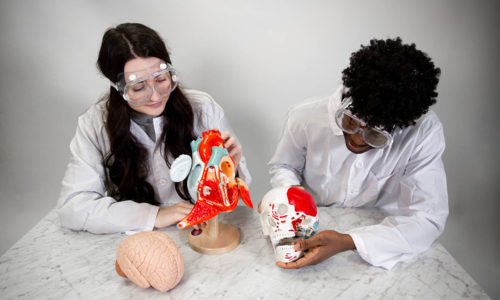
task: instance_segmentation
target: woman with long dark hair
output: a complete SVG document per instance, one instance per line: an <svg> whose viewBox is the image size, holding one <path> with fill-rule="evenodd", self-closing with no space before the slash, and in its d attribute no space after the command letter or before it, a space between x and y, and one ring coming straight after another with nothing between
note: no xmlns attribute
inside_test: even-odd
<svg viewBox="0 0 500 300"><path fill-rule="evenodd" d="M194 90L181 89L164 42L155 31L141 24L126 23L107 30L103 37L97 64L99 71L111 81L109 93L79 118L76 133L70 144L71 156L62 184L62 188L57 208L63 226L76 230L84 230L96 233L103 233L150 230L175 224L189 213L193 206L185 181L174 183L170 178L169 172L172 160L182 154L191 154L190 142L204 131L215 128L221 130L224 143L235 163L239 176L249 184L250 178L241 149L235 137L230 136L230 129L222 109L208 94Z"/></svg>

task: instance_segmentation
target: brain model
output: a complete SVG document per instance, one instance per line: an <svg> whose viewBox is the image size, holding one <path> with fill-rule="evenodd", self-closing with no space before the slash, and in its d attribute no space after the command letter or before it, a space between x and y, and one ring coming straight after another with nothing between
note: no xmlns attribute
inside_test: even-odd
<svg viewBox="0 0 500 300"><path fill-rule="evenodd" d="M117 250L116 259L116 271L120 276L128 278L137 285L142 288L152 287L160 291L165 292L176 286L182 278L184 270L183 259L179 250L176 245L165 233L154 231L136 233L127 237L120 244Z"/></svg>

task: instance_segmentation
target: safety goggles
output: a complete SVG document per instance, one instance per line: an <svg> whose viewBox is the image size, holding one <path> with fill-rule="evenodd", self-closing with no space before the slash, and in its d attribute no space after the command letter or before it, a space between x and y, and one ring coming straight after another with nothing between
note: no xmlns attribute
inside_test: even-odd
<svg viewBox="0 0 500 300"><path fill-rule="evenodd" d="M129 73L121 73L118 77L118 82L111 85L120 92L124 100L136 105L144 104L150 100L153 93L153 88L159 95L168 95L176 88L178 79L174 69L170 64L162 62L145 69Z"/></svg>
<svg viewBox="0 0 500 300"><path fill-rule="evenodd" d="M375 127L367 126L366 122L365 122L354 115L352 113L348 108L352 103L352 99L348 97L342 104L340 108L336 111L335 115L335 119L338 126L345 132L349 134L354 134L361 130L362 136L363 141L369 145L374 148L384 148L392 143L392 137L389 132L379 127Z"/></svg>

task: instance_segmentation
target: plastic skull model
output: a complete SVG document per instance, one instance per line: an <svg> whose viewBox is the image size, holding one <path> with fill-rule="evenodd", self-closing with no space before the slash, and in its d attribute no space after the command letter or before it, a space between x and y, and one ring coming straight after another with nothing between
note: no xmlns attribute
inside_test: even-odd
<svg viewBox="0 0 500 300"><path fill-rule="evenodd" d="M261 223L264 235L269 235L275 252L276 261L289 262L295 261L302 255L301 251L295 251L292 243L300 238L306 239L314 235L318 227L319 221L317 214L317 209L313 197L308 193L302 189L293 187L279 187L271 190L264 196L261 205Z"/></svg>

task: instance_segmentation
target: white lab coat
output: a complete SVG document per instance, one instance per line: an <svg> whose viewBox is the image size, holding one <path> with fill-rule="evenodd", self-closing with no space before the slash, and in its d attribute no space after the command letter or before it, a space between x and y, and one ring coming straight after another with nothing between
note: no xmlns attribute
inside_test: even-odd
<svg viewBox="0 0 500 300"><path fill-rule="evenodd" d="M382 149L373 149L361 154L355 154L349 151L345 145L342 130L335 124L334 113L340 105L343 87L340 87L331 97L310 99L290 109L276 152L269 163L272 187L303 184L313 195L318 205L332 205L344 207L380 207L389 214L379 225L355 228L348 232L352 237L360 256L371 264L389 269L399 262L413 257L429 248L443 231L448 214L448 199L445 173L441 157L445 147L442 125L434 112L430 111L419 119L416 125L394 131L392 145Z"/></svg>
<svg viewBox="0 0 500 300"><path fill-rule="evenodd" d="M106 174L103 161L109 151L109 138L104 124L106 117L105 101L101 101L92 106L88 111L79 117L76 133L70 144L71 157L63 181L57 209L62 225L74 230L83 230L96 233L132 232L152 230L159 207L154 205L127 200L118 202L107 194L105 183ZM163 206L169 206L184 201L177 194L173 183L170 178L169 169L163 156L164 145L156 145L139 125L131 121L130 130L136 139L147 148L150 171L147 180L154 187L156 200ZM216 128L222 132L227 131L234 135L224 115L224 111L213 99L210 95L196 90L184 90L185 94L192 106L194 114L194 134L199 137L203 131ZM244 157L242 157L238 169L239 176L249 184L251 180ZM163 117L157 117L153 119L156 137L159 142L163 126Z"/></svg>

